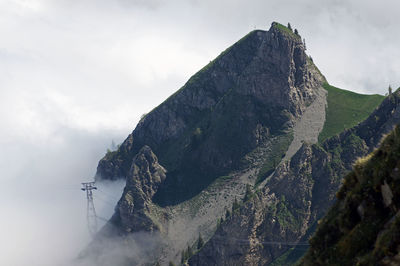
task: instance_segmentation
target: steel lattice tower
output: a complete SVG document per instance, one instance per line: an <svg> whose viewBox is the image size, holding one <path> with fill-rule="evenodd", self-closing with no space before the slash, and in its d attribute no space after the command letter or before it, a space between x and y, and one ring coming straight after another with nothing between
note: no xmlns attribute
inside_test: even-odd
<svg viewBox="0 0 400 266"><path fill-rule="evenodd" d="M82 186L81 190L86 191L87 201L87 220L89 233L93 236L97 231L97 217L94 205L93 199L93 195L92 190L94 190L98 188L94 186L95 182L85 182L87 183L82 183L83 188Z"/></svg>

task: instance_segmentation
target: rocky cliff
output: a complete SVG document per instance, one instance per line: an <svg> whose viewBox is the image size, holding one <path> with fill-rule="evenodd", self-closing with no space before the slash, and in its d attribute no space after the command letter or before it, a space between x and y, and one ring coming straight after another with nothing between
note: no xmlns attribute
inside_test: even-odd
<svg viewBox="0 0 400 266"><path fill-rule="evenodd" d="M125 189L116 209L115 215L115 219L119 219L120 229L126 232L136 232L144 230L152 232L152 231L160 229L149 214L152 203L151 199L157 191L159 187L166 178L166 170L158 163L158 159L156 156L148 146L144 146L133 159L131 168L127 176Z"/></svg>
<svg viewBox="0 0 400 266"><path fill-rule="evenodd" d="M102 230L101 234L124 239L139 232L161 235L161 246L148 262L182 261L195 265L249 265L267 264L277 260L284 252L297 252L299 243L304 242L316 221L331 204L343 174L349 171L355 158L364 155L376 145L380 134L387 132L398 119L396 115L397 101L386 101L367 121L356 127L326 141L321 145L315 144L324 126L327 98L326 81L306 53L301 37L280 24L274 22L268 31L255 30L240 40L192 77L182 88L143 118L117 151L108 153L99 163L96 176L97 180L126 178L126 186L112 218L106 227L113 230ZM208 242L202 247L196 245L199 235ZM353 124L361 121L353 119Z"/></svg>

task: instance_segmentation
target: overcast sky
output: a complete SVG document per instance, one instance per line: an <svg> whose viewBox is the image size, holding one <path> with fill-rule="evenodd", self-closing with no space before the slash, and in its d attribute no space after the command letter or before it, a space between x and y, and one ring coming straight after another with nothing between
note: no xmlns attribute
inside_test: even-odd
<svg viewBox="0 0 400 266"><path fill-rule="evenodd" d="M0 146L0 210L4 219L0 221L0 235L9 240L0 247L8 255L0 257L0 265L55 265L54 261L70 256L88 241L87 235L80 237L85 231L85 197L79 190L79 183L93 176L98 161L112 141L121 142L134 127L141 115L151 110L184 84L188 78L232 44L254 28L268 30L272 21L291 23L306 40L308 52L331 84L346 89L364 93L385 93L390 83L396 89L400 84L400 38L399 1L333 0L328 1L314 0L256 0L252 1L224 0L57 0L0 0ZM49 246L57 247L61 245L66 252L55 256L48 256ZM113 207L104 207L105 215L111 213ZM56 243L52 236L60 230ZM121 192L117 186L114 198Z"/></svg>

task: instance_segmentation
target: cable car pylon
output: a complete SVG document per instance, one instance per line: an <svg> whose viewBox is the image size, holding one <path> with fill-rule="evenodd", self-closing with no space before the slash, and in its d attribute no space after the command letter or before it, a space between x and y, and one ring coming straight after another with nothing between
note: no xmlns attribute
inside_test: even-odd
<svg viewBox="0 0 400 266"><path fill-rule="evenodd" d="M95 182L84 182L86 183L81 183L83 187L81 189L82 191L86 191L87 201L87 221L89 233L93 236L97 233L97 217L98 219L94 205L93 198L93 194L92 190L97 190L97 186L94 186Z"/></svg>

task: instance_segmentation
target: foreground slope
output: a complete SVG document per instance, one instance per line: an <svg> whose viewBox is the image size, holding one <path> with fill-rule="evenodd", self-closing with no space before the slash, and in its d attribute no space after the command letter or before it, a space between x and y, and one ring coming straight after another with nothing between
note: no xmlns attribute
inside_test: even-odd
<svg viewBox="0 0 400 266"><path fill-rule="evenodd" d="M315 235L310 241L311 247L303 260L301 265L400 265L400 259L400 148L400 130L397 126L382 142L379 148L367 156L357 161L352 172L345 177L344 183L337 194L338 200L321 221Z"/></svg>
<svg viewBox="0 0 400 266"><path fill-rule="evenodd" d="M305 143L289 161L281 163L265 185L260 190L250 197L240 206L235 206L224 222L219 227L214 235L199 252L189 260L189 265L265 265L275 262L279 265L288 265L295 262L305 251L307 247L307 239L315 229L316 222L322 217L335 200L335 195L342 181L341 177L350 171L355 160L361 156L365 156L375 148L384 134L388 133L400 120L400 97L398 92L385 99L379 107L363 122L357 126L327 140L321 144L312 144Z"/></svg>

